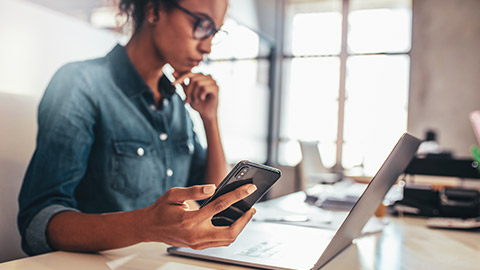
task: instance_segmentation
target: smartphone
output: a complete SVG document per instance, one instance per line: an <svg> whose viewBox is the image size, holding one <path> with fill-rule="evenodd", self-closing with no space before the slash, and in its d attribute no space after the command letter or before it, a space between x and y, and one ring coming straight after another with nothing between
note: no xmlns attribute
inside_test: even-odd
<svg viewBox="0 0 480 270"><path fill-rule="evenodd" d="M212 224L216 226L230 226L256 203L260 200L263 196L281 176L281 171L278 169L264 165L244 160L237 163L220 184L216 190L213 196L206 200L201 206L202 207L206 205L220 196L232 191L241 186L248 184L254 184L258 187L256 191L242 200L235 203L225 210L212 217Z"/></svg>

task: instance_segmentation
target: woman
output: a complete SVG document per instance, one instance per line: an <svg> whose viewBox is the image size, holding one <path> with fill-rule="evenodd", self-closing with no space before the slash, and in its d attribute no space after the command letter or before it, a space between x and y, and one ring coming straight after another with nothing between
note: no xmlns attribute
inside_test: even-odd
<svg viewBox="0 0 480 270"><path fill-rule="evenodd" d="M211 222L212 216L255 191L255 185L243 186L199 210L189 209L185 201L206 199L213 194L215 187L226 174L226 163L219 135L217 119L218 87L212 77L190 72L211 51L211 41L222 23L227 9L227 0L122 0L119 7L133 18L136 30L125 48L118 45L104 58L68 64L60 69L52 79L39 106L37 147L26 174L19 198L20 210L18 220L23 249L29 254L38 254L53 250L96 251L121 247L145 241L157 241L177 246L186 246L198 249L230 244L254 214L254 210L249 211L231 227L214 227ZM189 103L201 116L207 137L208 149L203 149L198 140L183 102ZM162 69L167 63L174 67L176 80L172 83L164 76ZM186 94L185 102L175 93L174 84L181 84ZM177 186L191 186L183 189Z"/></svg>

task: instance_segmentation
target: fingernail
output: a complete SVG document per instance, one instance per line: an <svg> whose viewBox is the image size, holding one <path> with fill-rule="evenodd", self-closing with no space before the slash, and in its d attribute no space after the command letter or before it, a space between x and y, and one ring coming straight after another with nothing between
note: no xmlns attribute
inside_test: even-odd
<svg viewBox="0 0 480 270"><path fill-rule="evenodd" d="M252 184L247 188L248 195L249 194L251 194L257 190L257 189L256 185Z"/></svg>
<svg viewBox="0 0 480 270"><path fill-rule="evenodd" d="M203 192L206 194L210 194L214 193L214 192L216 188L217 187L213 184L209 185L207 185L203 187Z"/></svg>

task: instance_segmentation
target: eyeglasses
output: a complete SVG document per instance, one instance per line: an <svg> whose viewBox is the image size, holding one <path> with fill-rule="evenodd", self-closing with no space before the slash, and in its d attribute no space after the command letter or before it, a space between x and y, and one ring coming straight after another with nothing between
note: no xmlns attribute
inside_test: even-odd
<svg viewBox="0 0 480 270"><path fill-rule="evenodd" d="M229 32L216 28L214 23L212 19L208 17L202 17L197 15L181 6L176 2L173 7L177 8L186 14L194 18L196 21L194 25L192 34L194 39L199 40L204 40L208 38L213 35L215 40L211 42L214 44L217 43L223 39L220 37L226 36Z"/></svg>

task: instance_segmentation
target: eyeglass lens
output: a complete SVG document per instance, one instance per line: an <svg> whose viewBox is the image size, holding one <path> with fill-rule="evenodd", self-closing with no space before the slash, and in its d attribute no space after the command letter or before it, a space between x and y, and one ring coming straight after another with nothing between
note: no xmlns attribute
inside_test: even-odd
<svg viewBox="0 0 480 270"><path fill-rule="evenodd" d="M194 38L199 39L205 39L212 35L213 34L215 34L216 30L213 24L210 20L206 19L199 19L196 23L195 25L193 34Z"/></svg>

